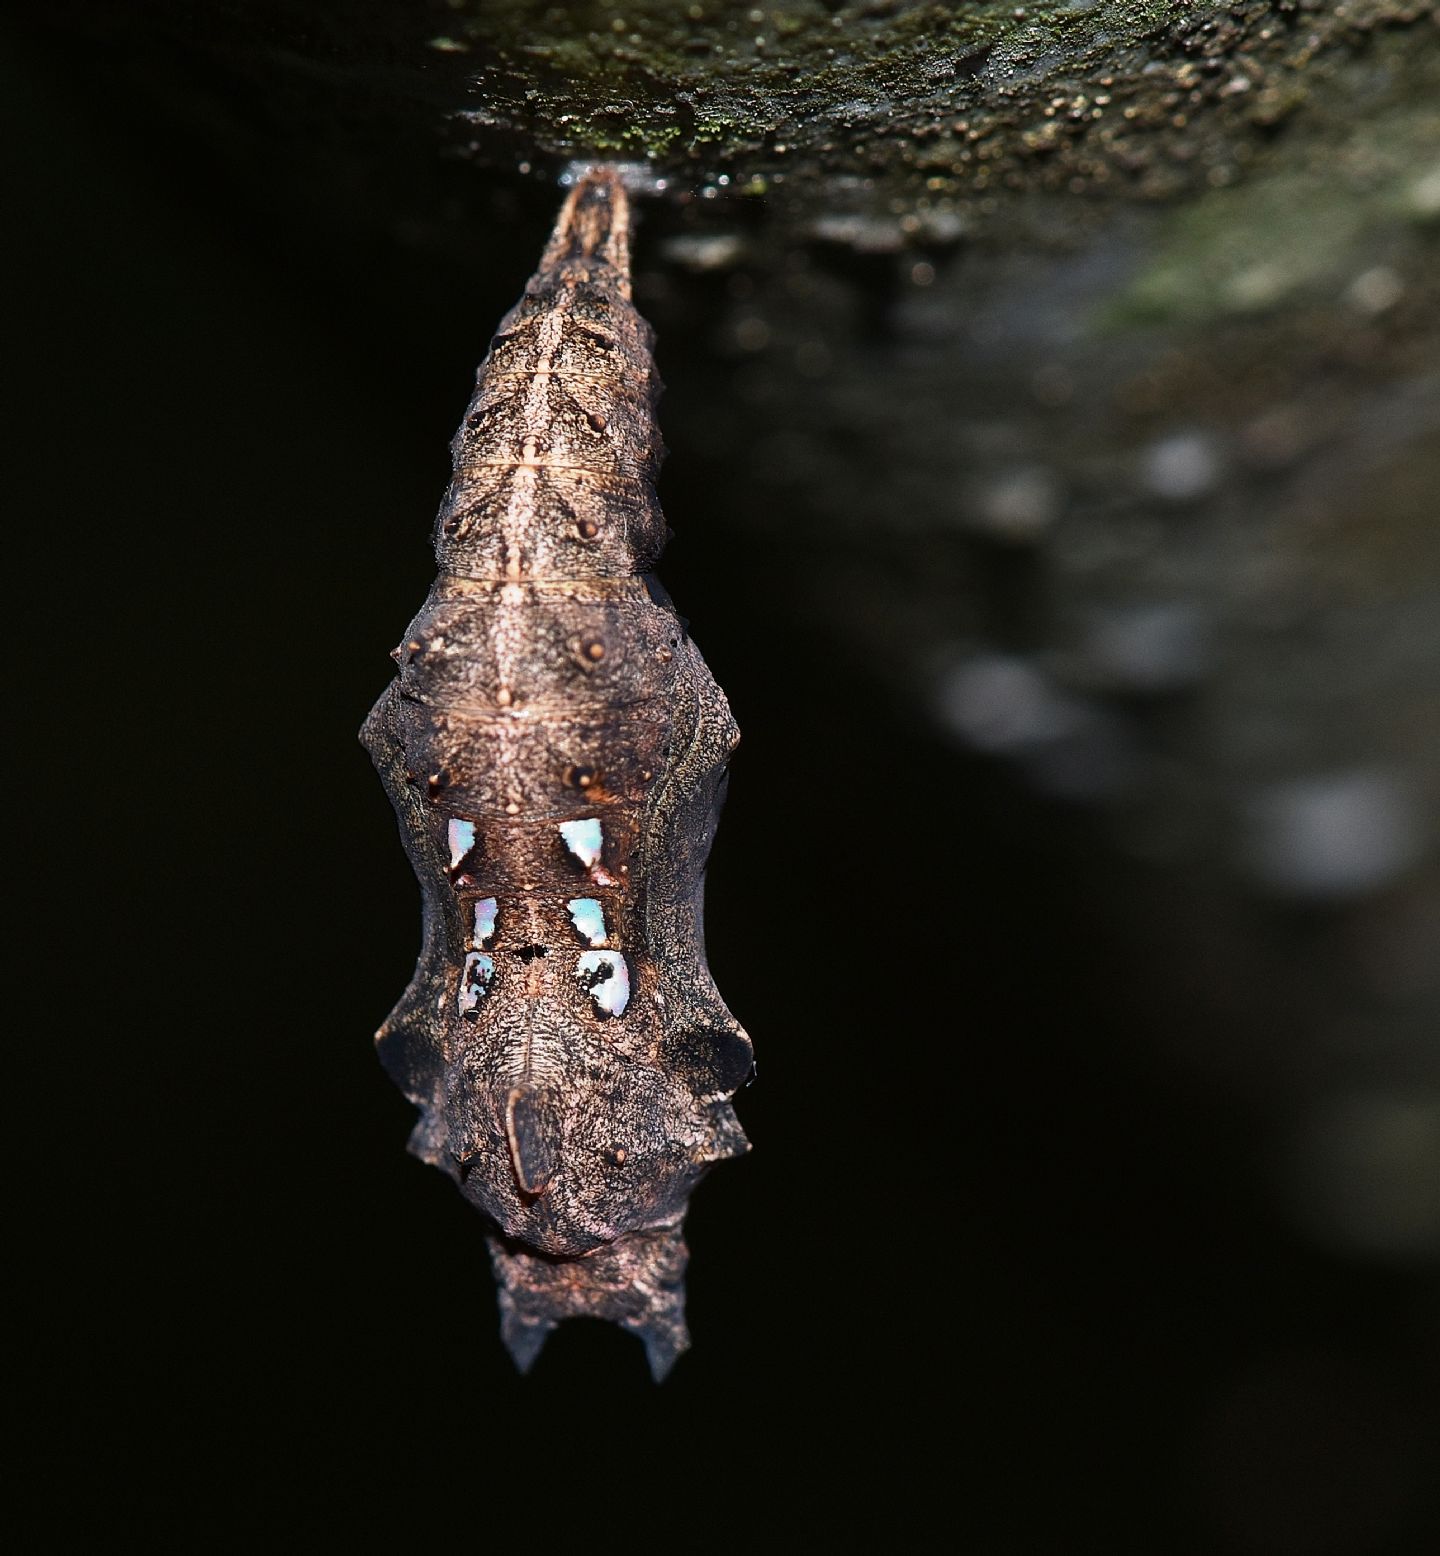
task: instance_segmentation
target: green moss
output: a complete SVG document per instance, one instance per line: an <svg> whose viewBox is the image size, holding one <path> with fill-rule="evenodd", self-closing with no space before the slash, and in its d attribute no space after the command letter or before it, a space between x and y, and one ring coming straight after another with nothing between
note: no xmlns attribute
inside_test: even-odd
<svg viewBox="0 0 1440 1556"><path fill-rule="evenodd" d="M1405 40L1395 36L1377 52L1396 54L1389 100L1376 101L1363 121L1326 120L1317 104L1310 134L1280 147L1265 172L1239 186L1215 190L1176 209L1162 227L1158 244L1129 287L1098 322L1107 329L1140 323L1205 325L1224 316L1260 312L1291 303L1333 300L1377 254L1402 255L1415 240L1414 192L1435 167L1434 148L1440 141L1440 110L1425 99L1427 87L1440 93L1440 62L1401 61ZM1341 97L1335 111L1341 113L1348 99Z"/></svg>
<svg viewBox="0 0 1440 1556"><path fill-rule="evenodd" d="M1025 7L985 0L962 7L913 2L830 5L810 0L755 6L728 1L687 4L655 0L571 5L540 10L528 0L457 0L452 30L469 44L486 100L500 103L540 148L561 155L616 149L658 160L730 161L781 138L792 150L822 145L839 135L894 133L912 118L978 95L981 79L1001 98L1062 70L1075 70L1094 54L1153 34L1194 9L1175 0L1043 0Z"/></svg>
<svg viewBox="0 0 1440 1556"><path fill-rule="evenodd" d="M1175 234L1175 252L1199 256L1205 281L1159 258L1124 304L1138 318L1257 305L1313 283L1344 238L1346 211L1324 209L1323 168L1312 196L1299 185L1281 190L1288 216L1268 230L1263 211L1229 206L1228 191L1267 176L1293 134L1274 132L1303 119L1308 141L1316 116L1310 98L1344 103L1344 72L1366 70L1366 56L1394 45L1403 56L1427 53L1415 40L1433 12L1431 0L1348 0L1330 7L1307 0L1232 0L1222 7L1161 0L979 0L962 5L920 0L785 0L756 6L725 0L600 0L544 7L527 0L449 0L443 50L426 53L474 109L455 118L458 151L491 162L555 162L598 155L647 162L681 187L743 189L785 202L797 227L834 209L886 219L936 210L977 230L1043 193L1067 199L1067 227L1086 221L1074 196L1203 197L1193 231ZM1205 213L1231 210L1256 228L1255 257L1204 240ZM1327 223L1327 239L1313 247L1304 236L1307 221ZM1429 209L1424 184L1409 206Z"/></svg>
<svg viewBox="0 0 1440 1556"><path fill-rule="evenodd" d="M1233 191L1218 191L1186 206L1169 226L1166 243L1108 316L1107 323L1123 326L1144 322L1205 321L1217 315L1259 312L1292 300L1338 274L1364 223L1348 192L1282 175Z"/></svg>

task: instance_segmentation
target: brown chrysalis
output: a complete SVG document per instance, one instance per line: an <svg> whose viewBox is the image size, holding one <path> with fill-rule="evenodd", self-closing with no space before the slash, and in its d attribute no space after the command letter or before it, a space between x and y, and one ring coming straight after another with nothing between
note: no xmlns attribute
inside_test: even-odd
<svg viewBox="0 0 1440 1556"><path fill-rule="evenodd" d="M569 193L534 278L495 336L453 447L453 477L436 522L437 581L394 656L400 668L361 731L394 806L423 897L423 944L413 979L376 1038L385 1069L421 1111L409 1148L450 1175L490 1223L504 1341L521 1370L529 1368L556 1322L583 1314L614 1321L640 1336L657 1379L685 1347L682 1222L692 1188L712 1163L748 1149L729 1100L751 1070L751 1044L713 986L703 947L702 880L738 732L725 699L651 571L668 533L653 488L663 449L653 415L660 389L649 328L631 304L628 195L616 171L589 170Z"/></svg>

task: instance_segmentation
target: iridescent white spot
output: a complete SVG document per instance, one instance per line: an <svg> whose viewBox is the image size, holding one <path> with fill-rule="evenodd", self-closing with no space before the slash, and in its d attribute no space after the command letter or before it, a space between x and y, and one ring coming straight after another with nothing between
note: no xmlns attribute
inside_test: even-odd
<svg viewBox="0 0 1440 1556"><path fill-rule="evenodd" d="M475 825L473 821L451 818L448 824L448 842L450 854L449 871L454 873L467 856L474 850L476 841L475 832Z"/></svg>
<svg viewBox="0 0 1440 1556"><path fill-rule="evenodd" d="M567 910L577 931L592 946L602 946L607 937L607 929L601 904L598 900L590 898L577 898L567 902Z"/></svg>
<svg viewBox="0 0 1440 1556"><path fill-rule="evenodd" d="M603 837L601 824L598 817L559 823L559 830L568 850L588 869L598 862L602 851Z"/></svg>
<svg viewBox="0 0 1440 1556"><path fill-rule="evenodd" d="M461 979L457 1004L459 1014L463 1017L473 1017L481 1000L488 992L495 970L494 959L488 954L472 951L467 955Z"/></svg>
<svg viewBox="0 0 1440 1556"><path fill-rule="evenodd" d="M599 1011L606 1016L621 1016L628 1005L630 996L630 978L628 966L623 955L613 951L589 951L581 954L576 963L576 973L582 983L588 988Z"/></svg>
<svg viewBox="0 0 1440 1556"><path fill-rule="evenodd" d="M497 908L497 900L493 898L485 898L474 902L474 921L471 942L474 947L483 947L488 944L495 931Z"/></svg>

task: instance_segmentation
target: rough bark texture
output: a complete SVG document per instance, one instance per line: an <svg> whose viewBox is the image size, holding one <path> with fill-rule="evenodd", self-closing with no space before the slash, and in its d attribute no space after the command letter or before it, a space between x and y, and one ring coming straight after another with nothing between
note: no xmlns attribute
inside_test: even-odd
<svg viewBox="0 0 1440 1556"><path fill-rule="evenodd" d="M666 536L653 482L663 452L652 411L659 392L648 327L630 304L628 195L611 172L587 175L568 197L538 272L497 333L453 448L454 476L435 526L439 579L396 654L400 669L363 731L396 810L424 898L424 944L412 983L377 1038L384 1065L421 1111L411 1150L449 1173L492 1224L504 1338L519 1366L528 1367L558 1320L581 1315L610 1319L641 1335L657 1379L685 1347L681 1223L692 1186L713 1162L747 1149L728 1099L750 1070L750 1043L717 994L704 958L701 900L703 875L737 731L725 700L650 571Z"/></svg>

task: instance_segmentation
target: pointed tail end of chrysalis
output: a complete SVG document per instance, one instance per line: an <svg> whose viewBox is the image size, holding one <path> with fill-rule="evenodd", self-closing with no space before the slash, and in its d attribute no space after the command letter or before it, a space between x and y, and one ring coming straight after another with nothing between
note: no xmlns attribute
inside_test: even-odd
<svg viewBox="0 0 1440 1556"><path fill-rule="evenodd" d="M540 265L541 273L571 267L590 269L600 262L615 272L617 287L627 299L630 295L630 243L633 217L625 167L617 164L595 163L574 169L570 191L562 207Z"/></svg>
<svg viewBox="0 0 1440 1556"><path fill-rule="evenodd" d="M502 1338L519 1372L528 1374L555 1325L570 1317L593 1317L618 1324L642 1341L653 1378L660 1383L690 1343L684 1316L684 1274L688 1253L678 1227L628 1235L579 1259L553 1259L499 1238L491 1238L491 1254L498 1281Z"/></svg>

